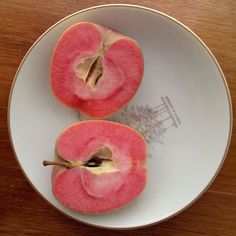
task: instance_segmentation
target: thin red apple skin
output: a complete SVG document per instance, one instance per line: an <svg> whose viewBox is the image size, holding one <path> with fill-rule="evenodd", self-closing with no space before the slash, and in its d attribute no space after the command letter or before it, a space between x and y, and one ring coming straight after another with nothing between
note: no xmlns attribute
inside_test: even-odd
<svg viewBox="0 0 236 236"><path fill-rule="evenodd" d="M50 74L52 90L59 101L72 108L79 110L88 117L99 118L103 118L111 115L120 109L131 100L137 91L142 80L144 67L143 66L143 57L142 52L137 42L116 32L112 31L112 35L118 38L115 42L111 43L104 53L103 64L109 67L109 64L116 67L124 77L124 83L119 87L108 97L100 99L83 99L76 94L74 86L79 80L75 75L73 69L73 63L80 58L95 54L100 50L103 43L103 35L108 29L88 22L84 22L72 26L62 34L56 46L52 57Z"/></svg>
<svg viewBox="0 0 236 236"><path fill-rule="evenodd" d="M146 145L142 136L136 131L126 126L112 122L104 121L84 121L73 125L64 131L59 137L57 141L56 149L59 155L64 159L68 161L76 161L86 160L94 149L103 146L110 146L114 152L114 160L120 171L116 172L115 181L105 181L111 190L107 190L99 181L103 181L107 178L112 180L112 173L108 173L97 176L83 168L75 168L67 169L59 167L53 167L52 178L52 189L55 196L61 204L68 208L84 213L93 214L99 214L112 211L126 205L136 198L144 189L146 182ZM84 178L90 178L87 183L91 186L84 186ZM93 188L93 183L100 184ZM96 178L100 178L97 182ZM117 181L121 181L120 185ZM89 181L92 181L91 185Z"/></svg>

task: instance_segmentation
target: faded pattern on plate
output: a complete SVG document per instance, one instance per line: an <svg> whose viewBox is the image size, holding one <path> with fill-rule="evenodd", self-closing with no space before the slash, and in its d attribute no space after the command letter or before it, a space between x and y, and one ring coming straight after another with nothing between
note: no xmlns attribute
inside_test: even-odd
<svg viewBox="0 0 236 236"><path fill-rule="evenodd" d="M139 131L144 137L148 144L158 143L164 145L164 137L170 127L178 128L181 123L181 121L169 97L165 96L166 97L161 97L159 105L152 107L148 104L144 105L129 105L125 106L122 110L111 117L107 119L109 120L124 124ZM79 120L83 120L85 119L79 112Z"/></svg>

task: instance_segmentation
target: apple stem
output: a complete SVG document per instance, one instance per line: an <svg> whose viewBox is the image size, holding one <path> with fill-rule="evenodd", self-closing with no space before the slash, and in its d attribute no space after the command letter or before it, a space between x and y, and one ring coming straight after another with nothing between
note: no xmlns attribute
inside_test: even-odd
<svg viewBox="0 0 236 236"><path fill-rule="evenodd" d="M112 161L109 159L102 158L100 157L95 155L89 160L83 163L74 163L58 161L52 161L44 160L43 163L44 166L53 165L55 165L62 166L62 167L70 169L70 168L77 167L77 168L82 166L89 167L97 167L101 166L102 162L105 161Z"/></svg>
<svg viewBox="0 0 236 236"><path fill-rule="evenodd" d="M71 168L71 164L70 163L55 161L49 161L45 160L44 162L43 160L43 164L44 166L51 165L57 165L62 166L66 168Z"/></svg>

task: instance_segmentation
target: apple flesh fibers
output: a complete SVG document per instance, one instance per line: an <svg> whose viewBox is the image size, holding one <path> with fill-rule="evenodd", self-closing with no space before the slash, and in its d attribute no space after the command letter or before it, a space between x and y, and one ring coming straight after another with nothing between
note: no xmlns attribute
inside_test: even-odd
<svg viewBox="0 0 236 236"><path fill-rule="evenodd" d="M145 187L146 179L146 146L143 137L136 131L124 125L107 121L84 121L73 125L66 129L59 137L56 144L56 150L58 155L63 160L55 162L44 161L44 165L54 165L52 175L52 190L55 196L62 205L73 210L85 213L98 214L112 211L121 207L129 203L139 195Z"/></svg>
<svg viewBox="0 0 236 236"><path fill-rule="evenodd" d="M99 118L107 117L122 108L135 94L141 82L143 73L143 59L141 50L136 41L110 29L88 22L82 22L72 26L64 32L58 41L53 54L51 62L51 70L50 72L51 86L55 96L63 103L72 108L79 110L84 114L90 117Z"/></svg>

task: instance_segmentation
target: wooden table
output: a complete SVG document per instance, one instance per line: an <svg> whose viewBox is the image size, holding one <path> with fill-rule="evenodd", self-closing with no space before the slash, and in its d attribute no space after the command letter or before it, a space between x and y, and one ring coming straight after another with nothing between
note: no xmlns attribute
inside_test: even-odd
<svg viewBox="0 0 236 236"><path fill-rule="evenodd" d="M128 231L112 231L93 228L79 223L63 215L38 196L24 177L14 157L9 140L7 126L7 110L8 96L14 75L21 60L34 41L50 26L63 17L71 13L91 6L113 2L114 1L94 0L79 1L73 0L43 0L39 1L33 0L0 0L0 7L0 126L0 224L0 235L36 235L40 234L47 235L134 235L217 235L221 236L230 235L236 235L236 133L236 129L233 130L233 137L227 158L217 178L204 195L195 203L181 214L163 223L146 228ZM162 0L158 1L144 0L122 1L118 2L144 5L162 11L181 21L198 34L214 53L220 64L226 76L231 93L234 108L236 108L236 21L236 1L232 0L216 1L212 0L184 1L168 1Z"/></svg>

